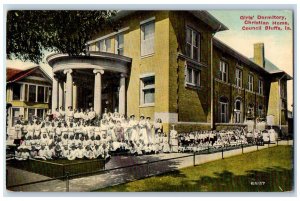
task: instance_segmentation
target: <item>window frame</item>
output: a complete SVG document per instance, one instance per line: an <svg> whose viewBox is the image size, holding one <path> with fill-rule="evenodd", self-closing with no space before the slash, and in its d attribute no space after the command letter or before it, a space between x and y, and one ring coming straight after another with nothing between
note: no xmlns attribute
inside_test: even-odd
<svg viewBox="0 0 300 201"><path fill-rule="evenodd" d="M12 87L12 100L15 101L20 101L24 98L22 96L23 92L22 94L23 87L23 84L19 83L14 83ZM14 87L17 85L19 85L20 89L19 87L19 99L15 99L14 97L15 93L14 92Z"/></svg>
<svg viewBox="0 0 300 201"><path fill-rule="evenodd" d="M243 88L243 72L240 68L236 68L236 71L235 76L236 74L235 78L236 86L239 88Z"/></svg>
<svg viewBox="0 0 300 201"><path fill-rule="evenodd" d="M258 93L262 95L263 95L264 91L264 83L262 79L258 79Z"/></svg>
<svg viewBox="0 0 300 201"><path fill-rule="evenodd" d="M112 47L111 42L112 44L112 38L110 37L108 38L107 38L100 40L97 42L97 46L99 51L102 52L112 53ZM108 52L107 41L110 41L110 48ZM101 43L103 43L103 51L101 48Z"/></svg>
<svg viewBox="0 0 300 201"><path fill-rule="evenodd" d="M234 103L234 119L235 123L242 123L243 119L241 118L243 118L242 101L240 98L237 98ZM239 102L240 109L238 111L237 107L237 103Z"/></svg>
<svg viewBox="0 0 300 201"><path fill-rule="evenodd" d="M122 33L118 34L115 36L115 54L121 55L124 56L124 34ZM122 47L120 47L119 38L121 35L123 38L123 42ZM119 50L121 49L122 50L122 54L120 54Z"/></svg>
<svg viewBox="0 0 300 201"><path fill-rule="evenodd" d="M155 104L155 75L153 74L149 75L148 75L140 77L140 106L154 106ZM149 90L154 90L153 94L154 98L153 97L153 102L145 103L145 91L151 91ZM145 86L145 80L150 79L148 78L152 79L153 77L153 84L152 84Z"/></svg>
<svg viewBox="0 0 300 201"><path fill-rule="evenodd" d="M22 107L12 107L11 110L11 125L14 126L15 125L14 122L15 124L14 117L15 119L14 114L14 110L18 110L19 112L19 116L20 118L21 108Z"/></svg>
<svg viewBox="0 0 300 201"><path fill-rule="evenodd" d="M200 62L201 57L200 52L201 54L201 36L200 32L197 31L189 26L186 26L186 30L185 35L186 33L186 38L185 42L186 46L185 51L186 49L186 56L189 58L198 62ZM197 38L198 35L198 44L195 44L194 43L194 34L195 34ZM191 35L191 44L188 40L188 30L190 31ZM194 58L194 47L197 48L197 57L198 58ZM188 45L190 45L190 50L188 49ZM196 45L197 45L199 46L197 47ZM188 53L189 51L189 55Z"/></svg>
<svg viewBox="0 0 300 201"><path fill-rule="evenodd" d="M196 69L192 67L187 65L186 68L186 77L185 84L188 85L196 87L201 87L201 71L200 69ZM191 74L192 78L190 83L190 79L189 70L191 70ZM197 78L195 79L196 72L197 73L199 73Z"/></svg>
<svg viewBox="0 0 300 201"><path fill-rule="evenodd" d="M223 60L220 60L219 67L220 76L220 80L227 83L229 81L228 76L229 64ZM226 65L221 65L224 64ZM225 69L225 73L224 71Z"/></svg>
<svg viewBox="0 0 300 201"><path fill-rule="evenodd" d="M254 91L254 75L250 74L248 76L248 90L252 92ZM253 79L250 79L251 78Z"/></svg>
<svg viewBox="0 0 300 201"><path fill-rule="evenodd" d="M228 111L229 113L228 108L228 104L229 106L228 99L227 102L224 102L220 100L219 99L220 113L220 123L228 123ZM223 113L223 107L222 107L224 105L225 110ZM223 122L223 118L224 116L224 120Z"/></svg>
<svg viewBox="0 0 300 201"><path fill-rule="evenodd" d="M149 19L144 21L140 23L140 53L141 57L153 56L151 55L155 54L155 18L151 18ZM153 26L153 37L148 39L145 39L145 30L146 26ZM146 50L145 45L147 40L150 45L152 42L151 48L153 49L149 50L151 49Z"/></svg>

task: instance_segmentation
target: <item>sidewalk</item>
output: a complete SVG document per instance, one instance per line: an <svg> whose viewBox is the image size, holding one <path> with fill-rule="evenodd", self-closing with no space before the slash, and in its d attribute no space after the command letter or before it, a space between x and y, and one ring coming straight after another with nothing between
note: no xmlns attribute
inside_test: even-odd
<svg viewBox="0 0 300 201"><path fill-rule="evenodd" d="M148 174L153 175L186 167L193 166L193 156L189 157L148 164L150 166L144 165L110 171L102 174L78 178L70 180L69 185L69 191L76 192L87 192L106 187L128 182L128 181L145 177ZM106 165L106 169L108 169L130 165L149 161L153 161L190 155L192 153L173 153L169 154L148 155L142 156L114 156ZM66 181L55 180L53 181L17 187L16 187L11 190L15 191L44 192L66 192ZM32 181L36 181L48 178L44 176L13 168L9 168L8 173L8 184L12 185L20 183ZM209 154L197 155L196 154L195 161L197 165L220 159L222 158L222 152ZM224 151L224 158L242 154L242 149ZM244 153L258 151L256 146L244 148ZM279 145L292 145L293 141L279 141ZM268 144L263 146L258 146L259 150L268 148ZM18 179L11 179L13 175L18 175ZM270 147L278 146L275 144L270 144ZM26 180L30 178L30 181Z"/></svg>

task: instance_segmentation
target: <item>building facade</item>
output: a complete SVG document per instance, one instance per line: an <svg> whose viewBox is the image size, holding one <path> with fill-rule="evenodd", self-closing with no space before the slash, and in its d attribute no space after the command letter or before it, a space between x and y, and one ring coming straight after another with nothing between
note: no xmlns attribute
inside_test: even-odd
<svg viewBox="0 0 300 201"><path fill-rule="evenodd" d="M7 68L6 96L6 101L9 106L7 109L7 124L9 130L15 125L17 119L30 120L34 116L41 118L44 118L51 104L51 99L52 79L38 66L25 70L20 70L11 68Z"/></svg>
<svg viewBox="0 0 300 201"><path fill-rule="evenodd" d="M87 43L89 55L85 56L70 56L62 54L53 54L46 59L53 68L54 78L53 82L52 105L53 110L59 107L83 108L93 106L100 116L105 108L112 112L116 110L128 116L134 114L138 117L143 114L154 119L161 118L166 132L170 129L170 125L175 124L179 131L220 128L239 124L244 125L245 121L250 120L254 121L259 117L263 118L267 115L274 115L274 124L287 126L285 119L287 113L286 106L286 83L291 77L281 70L269 69L271 65L265 61L263 44L255 44L254 59L250 59L245 57L214 37L214 33L229 29L206 11L119 11L115 18L119 27L108 27Z"/></svg>

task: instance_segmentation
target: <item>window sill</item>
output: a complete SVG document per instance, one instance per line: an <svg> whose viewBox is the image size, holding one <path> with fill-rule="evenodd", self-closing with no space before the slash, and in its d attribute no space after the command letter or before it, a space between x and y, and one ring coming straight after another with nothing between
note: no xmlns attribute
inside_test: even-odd
<svg viewBox="0 0 300 201"><path fill-rule="evenodd" d="M203 67L208 67L207 64L204 63L198 60L195 60L181 53L178 53L178 56L187 60L187 62L189 62L195 65Z"/></svg>
<svg viewBox="0 0 300 201"><path fill-rule="evenodd" d="M141 56L141 60L142 59L154 56L154 53L150 54Z"/></svg>
<svg viewBox="0 0 300 201"><path fill-rule="evenodd" d="M186 88L188 88L200 90L202 88L203 88L201 85L199 86L189 83L186 82L185 85Z"/></svg>
<svg viewBox="0 0 300 201"><path fill-rule="evenodd" d="M139 108L152 107L156 106L155 105L154 103L146 103L148 104L143 104L139 106Z"/></svg>

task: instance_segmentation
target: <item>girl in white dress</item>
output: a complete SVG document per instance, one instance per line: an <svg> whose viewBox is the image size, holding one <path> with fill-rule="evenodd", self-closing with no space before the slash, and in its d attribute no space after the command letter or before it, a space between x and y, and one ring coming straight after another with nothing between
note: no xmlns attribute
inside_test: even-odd
<svg viewBox="0 0 300 201"><path fill-rule="evenodd" d="M164 133L163 142L163 152L165 153L169 153L170 151L170 146L168 141L168 137L166 133Z"/></svg>
<svg viewBox="0 0 300 201"><path fill-rule="evenodd" d="M148 138L146 126L146 122L143 115L141 115L140 120L138 126L139 124L139 133L140 139L145 143L143 144L148 145Z"/></svg>

